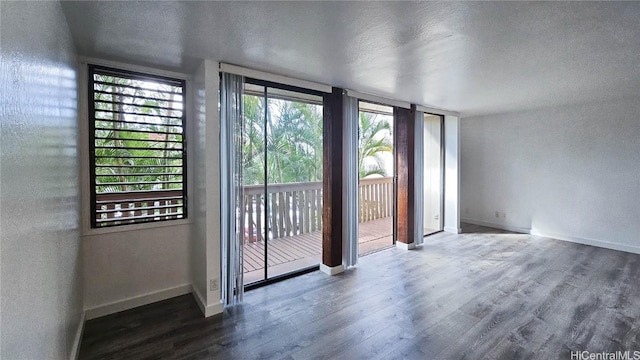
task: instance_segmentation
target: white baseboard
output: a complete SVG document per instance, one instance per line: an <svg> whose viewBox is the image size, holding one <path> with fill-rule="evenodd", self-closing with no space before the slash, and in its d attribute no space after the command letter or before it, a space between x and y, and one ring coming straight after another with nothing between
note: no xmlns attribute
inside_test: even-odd
<svg viewBox="0 0 640 360"><path fill-rule="evenodd" d="M416 248L416 246L415 242L409 243L410 244L403 243L399 241L396 241L395 245L398 249L405 250L411 250Z"/></svg>
<svg viewBox="0 0 640 360"><path fill-rule="evenodd" d="M458 234L462 233L462 229L461 228L449 227L444 227L444 231L449 233Z"/></svg>
<svg viewBox="0 0 640 360"><path fill-rule="evenodd" d="M190 293L192 288L190 284L186 284L175 287L126 299L95 307L85 310L87 320L93 319L115 313L156 302L183 295Z"/></svg>
<svg viewBox="0 0 640 360"><path fill-rule="evenodd" d="M484 226L536 236L549 238L562 241L566 241L580 244L594 246L608 249L627 252L631 253L640 254L640 246L635 246L613 243L605 241L594 239L573 236L541 231L527 228L508 225L472 219L462 219L462 222L477 225Z"/></svg>
<svg viewBox="0 0 640 360"><path fill-rule="evenodd" d="M473 219L464 218L460 220L463 221L461 222L477 225L495 228L518 233L529 234L531 230L530 228L520 227L507 224L493 222Z"/></svg>
<svg viewBox="0 0 640 360"><path fill-rule="evenodd" d="M334 275L344 272L345 270L344 266L342 264L337 266L331 267L321 263L320 266L320 271L321 271L326 274L331 276Z"/></svg>
<svg viewBox="0 0 640 360"><path fill-rule="evenodd" d="M81 342L83 335L86 316L86 312L82 312L78 326L75 336L69 359L72 360L76 360L78 359Z"/></svg>
<svg viewBox="0 0 640 360"><path fill-rule="evenodd" d="M196 302L202 313L206 316L206 302L205 300L197 289L192 284L192 294Z"/></svg>
<svg viewBox="0 0 640 360"><path fill-rule="evenodd" d="M207 306L204 298L196 288L192 285L192 294L198 306L203 314L205 318L218 314L222 313L224 309L223 303L219 303L212 305Z"/></svg>
<svg viewBox="0 0 640 360"><path fill-rule="evenodd" d="M640 246L635 246L620 244L594 239L571 236L535 230L531 230L530 234L534 236L545 237L569 242L593 246L614 250L627 252L631 253L640 254Z"/></svg>

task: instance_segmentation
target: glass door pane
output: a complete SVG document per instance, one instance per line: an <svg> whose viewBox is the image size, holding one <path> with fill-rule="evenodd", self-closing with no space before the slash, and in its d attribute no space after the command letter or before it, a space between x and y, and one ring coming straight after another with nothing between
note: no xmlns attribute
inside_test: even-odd
<svg viewBox="0 0 640 360"><path fill-rule="evenodd" d="M359 234L358 243L359 255L363 255L393 246L394 202L395 197L394 188L393 125L394 120L392 107L360 101L359 106L359 142L358 146L359 180Z"/></svg>
<svg viewBox="0 0 640 360"><path fill-rule="evenodd" d="M244 246L243 262L244 272L244 285L266 279L266 252L265 247L266 229L265 225L267 217L265 202L265 180L266 176L265 167L266 154L265 147L265 112L266 108L265 87L245 83L245 92L243 96L244 116L243 131L242 164L244 192L243 216Z"/></svg>
<svg viewBox="0 0 640 360"><path fill-rule="evenodd" d="M320 263L322 250L322 166L323 162L322 125L322 97L272 88L267 88L267 101L268 107L266 129L267 153L267 195L268 227L267 266L269 278L312 266L316 266Z"/></svg>
<svg viewBox="0 0 640 360"><path fill-rule="evenodd" d="M443 230L443 161L442 140L443 118L438 115L424 114L424 155L423 159L424 163L424 235L428 235L438 231Z"/></svg>

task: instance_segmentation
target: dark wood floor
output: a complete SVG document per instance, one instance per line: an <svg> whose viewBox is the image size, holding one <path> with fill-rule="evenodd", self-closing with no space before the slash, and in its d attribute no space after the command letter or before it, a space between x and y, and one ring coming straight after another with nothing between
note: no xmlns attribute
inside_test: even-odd
<svg viewBox="0 0 640 360"><path fill-rule="evenodd" d="M441 233L427 238L424 246L416 250L404 251L393 248L361 258L357 269L332 277L316 272L248 292L244 304L212 318L204 319L191 296L187 295L87 322L80 352L81 359L140 359L144 358L227 359L319 359L570 359L571 350L605 351L640 350L640 256L621 252L478 227L465 227L466 233L459 235Z"/></svg>

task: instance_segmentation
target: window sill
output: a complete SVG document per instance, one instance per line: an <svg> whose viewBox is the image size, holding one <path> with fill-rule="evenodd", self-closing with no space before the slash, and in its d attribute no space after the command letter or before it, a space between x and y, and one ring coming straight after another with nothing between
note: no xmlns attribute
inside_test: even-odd
<svg viewBox="0 0 640 360"><path fill-rule="evenodd" d="M92 236L106 234L126 232L133 231L140 231L153 229L158 228L176 226L180 226L189 225L193 223L190 219L180 219L178 220L172 220L155 222L126 225L116 226L101 228L90 228L84 230L82 236Z"/></svg>

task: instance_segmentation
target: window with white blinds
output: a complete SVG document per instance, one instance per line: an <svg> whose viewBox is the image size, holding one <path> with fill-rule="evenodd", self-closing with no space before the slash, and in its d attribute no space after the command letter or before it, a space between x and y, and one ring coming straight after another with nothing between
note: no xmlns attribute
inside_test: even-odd
<svg viewBox="0 0 640 360"><path fill-rule="evenodd" d="M185 81L181 80L97 66L89 66L89 101L92 227L96 228L137 223L178 219L187 217L185 113Z"/></svg>

